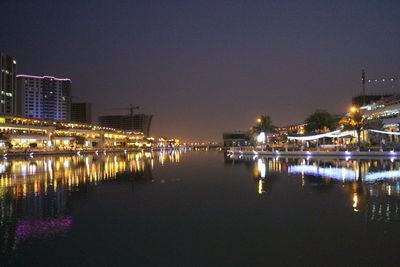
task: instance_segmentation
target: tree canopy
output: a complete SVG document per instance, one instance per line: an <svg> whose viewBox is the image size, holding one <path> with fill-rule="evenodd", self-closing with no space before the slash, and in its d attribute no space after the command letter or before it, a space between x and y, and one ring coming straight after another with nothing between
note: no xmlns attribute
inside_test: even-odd
<svg viewBox="0 0 400 267"><path fill-rule="evenodd" d="M316 110L316 111L309 115L305 121L305 131L308 133L319 133L332 131L336 129L338 125L337 120L333 115L328 112L324 110Z"/></svg>
<svg viewBox="0 0 400 267"><path fill-rule="evenodd" d="M272 125L272 121L270 116L266 115L262 115L261 117L257 119L257 125L254 126L253 129L254 132L259 133L263 132L268 133L274 132L274 131L276 127Z"/></svg>

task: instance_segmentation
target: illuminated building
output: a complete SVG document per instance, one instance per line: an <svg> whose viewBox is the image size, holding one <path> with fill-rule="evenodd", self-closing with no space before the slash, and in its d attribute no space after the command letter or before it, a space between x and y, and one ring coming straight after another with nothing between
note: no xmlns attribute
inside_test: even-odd
<svg viewBox="0 0 400 267"><path fill-rule="evenodd" d="M150 128L153 115L137 114L134 115L108 115L99 117L99 122L101 126L106 127L122 130L134 131L143 132L145 136L150 136Z"/></svg>
<svg viewBox="0 0 400 267"><path fill-rule="evenodd" d="M364 97L367 104L376 102L388 97L393 96L389 94L377 94L375 95L368 95L362 96L364 95L357 96L352 98L352 105L358 107L364 106L363 105Z"/></svg>
<svg viewBox="0 0 400 267"><path fill-rule="evenodd" d="M90 103L71 103L71 120L72 122L85 123L89 124L92 122L91 111L92 108Z"/></svg>
<svg viewBox="0 0 400 267"><path fill-rule="evenodd" d="M50 149L54 148L61 149L86 148L107 148L130 147L139 147L151 145L150 141L146 140L141 132L124 131L106 127L102 127L94 125L35 119L29 118L9 116L0 117L0 132L4 134L13 149L30 148L28 147ZM5 148L5 143L0 141L0 147Z"/></svg>
<svg viewBox="0 0 400 267"><path fill-rule="evenodd" d="M71 117L71 109L70 105L71 93L71 80L67 78L57 78L50 76L17 75L16 75L17 81L17 92L20 97L19 97L17 105L18 114L30 118L35 118L51 120L65 121L69 121Z"/></svg>
<svg viewBox="0 0 400 267"><path fill-rule="evenodd" d="M10 56L0 52L0 71L1 69L0 77L0 114L16 114L16 78L17 64L16 59Z"/></svg>
<svg viewBox="0 0 400 267"><path fill-rule="evenodd" d="M246 131L235 131L231 132L227 132L223 133L223 137L224 147L232 147L249 146L250 144L250 138L251 140L250 134Z"/></svg>

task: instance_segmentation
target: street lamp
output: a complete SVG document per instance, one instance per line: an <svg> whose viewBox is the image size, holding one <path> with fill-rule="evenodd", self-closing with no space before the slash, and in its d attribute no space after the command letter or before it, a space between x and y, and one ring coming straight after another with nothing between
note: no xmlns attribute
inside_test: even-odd
<svg viewBox="0 0 400 267"><path fill-rule="evenodd" d="M357 107L353 106L350 108L350 112L354 113L358 110Z"/></svg>

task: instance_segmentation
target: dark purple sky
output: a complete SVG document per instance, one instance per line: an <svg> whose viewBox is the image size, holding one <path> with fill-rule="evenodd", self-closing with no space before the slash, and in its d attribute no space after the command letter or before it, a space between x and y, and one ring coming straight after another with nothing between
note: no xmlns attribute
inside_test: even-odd
<svg viewBox="0 0 400 267"><path fill-rule="evenodd" d="M126 106L130 103L141 106L143 112L154 114L152 134L176 137L186 140L220 140L222 131L248 128L259 114L271 114L274 123L279 126L302 122L309 113L318 108L324 108L331 112L341 113L349 107L352 96L360 92L360 74L363 67L369 77L398 75L400 67L400 1L206 1L99 1L0 1L0 50L17 57L19 73L46 74L71 78L73 82L73 94L93 103L95 115L103 113L106 108Z"/></svg>

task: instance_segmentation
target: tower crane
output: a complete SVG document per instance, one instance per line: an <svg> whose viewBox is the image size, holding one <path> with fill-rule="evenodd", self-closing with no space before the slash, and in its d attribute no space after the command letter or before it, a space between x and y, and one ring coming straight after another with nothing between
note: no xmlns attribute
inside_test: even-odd
<svg viewBox="0 0 400 267"><path fill-rule="evenodd" d="M131 118L132 116L133 118L134 110L137 110L141 107L137 106L133 106L131 103L130 106L126 108L115 108L105 109L108 110L129 110Z"/></svg>

